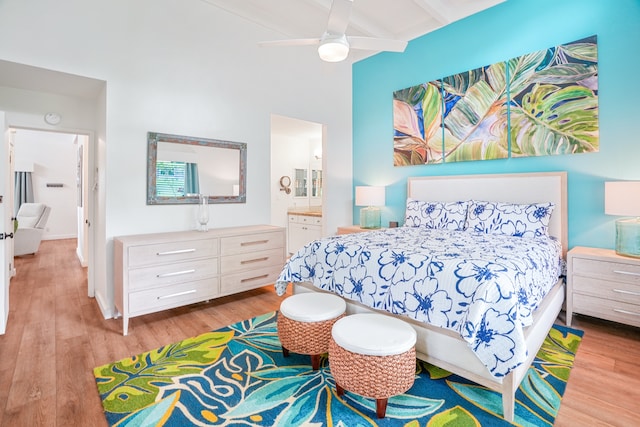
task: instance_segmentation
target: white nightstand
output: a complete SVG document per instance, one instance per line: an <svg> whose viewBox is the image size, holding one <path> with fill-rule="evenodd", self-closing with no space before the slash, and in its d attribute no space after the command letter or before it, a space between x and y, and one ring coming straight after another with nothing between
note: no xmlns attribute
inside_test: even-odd
<svg viewBox="0 0 640 427"><path fill-rule="evenodd" d="M633 258L617 255L614 250L582 247L575 247L568 252L567 261L567 284L566 323L570 327L573 313L579 313L630 325L640 327L640 259Z"/></svg>
<svg viewBox="0 0 640 427"><path fill-rule="evenodd" d="M386 229L383 227L384 228L373 229L369 229L363 228L358 225L351 225L353 226L348 226L338 227L337 233L338 235L355 233L372 231L376 231Z"/></svg>

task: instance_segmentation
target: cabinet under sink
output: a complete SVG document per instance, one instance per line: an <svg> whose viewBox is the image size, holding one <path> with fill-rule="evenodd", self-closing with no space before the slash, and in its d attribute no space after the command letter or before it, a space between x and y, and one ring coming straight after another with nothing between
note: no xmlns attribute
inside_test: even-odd
<svg viewBox="0 0 640 427"><path fill-rule="evenodd" d="M290 255L305 245L314 240L322 238L322 216L314 213L296 213L288 212L288 251Z"/></svg>

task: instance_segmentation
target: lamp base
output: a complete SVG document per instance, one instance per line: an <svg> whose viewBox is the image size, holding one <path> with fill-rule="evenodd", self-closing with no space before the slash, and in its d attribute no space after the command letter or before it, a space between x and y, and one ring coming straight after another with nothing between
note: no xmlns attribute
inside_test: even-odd
<svg viewBox="0 0 640 427"><path fill-rule="evenodd" d="M640 219L624 219L616 220L616 239L615 252L619 255L636 258L640 258Z"/></svg>
<svg viewBox="0 0 640 427"><path fill-rule="evenodd" d="M381 212L379 208L375 207L367 207L360 210L360 224L361 228L368 229L377 229L381 228Z"/></svg>

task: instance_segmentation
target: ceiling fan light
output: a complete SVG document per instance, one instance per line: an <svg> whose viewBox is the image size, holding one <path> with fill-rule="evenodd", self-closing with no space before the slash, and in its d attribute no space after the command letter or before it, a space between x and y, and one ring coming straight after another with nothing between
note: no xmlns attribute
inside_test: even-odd
<svg viewBox="0 0 640 427"><path fill-rule="evenodd" d="M318 50L319 55L321 59L327 62L339 62L347 58L349 51L349 46L347 42L345 36L341 37L335 38L330 38L325 40L319 45Z"/></svg>

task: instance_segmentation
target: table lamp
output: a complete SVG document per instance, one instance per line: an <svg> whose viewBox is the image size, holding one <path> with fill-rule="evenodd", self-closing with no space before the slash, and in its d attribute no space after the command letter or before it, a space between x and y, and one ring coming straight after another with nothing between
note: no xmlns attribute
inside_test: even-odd
<svg viewBox="0 0 640 427"><path fill-rule="evenodd" d="M605 214L632 217L636 218L616 219L616 237L615 252L620 255L640 258L640 181L615 181L613 182L605 182Z"/></svg>
<svg viewBox="0 0 640 427"><path fill-rule="evenodd" d="M384 206L385 202L385 187L381 186L356 186L355 202L356 206L367 206L360 210L360 227L367 229L377 229L381 227L381 212L379 206Z"/></svg>

